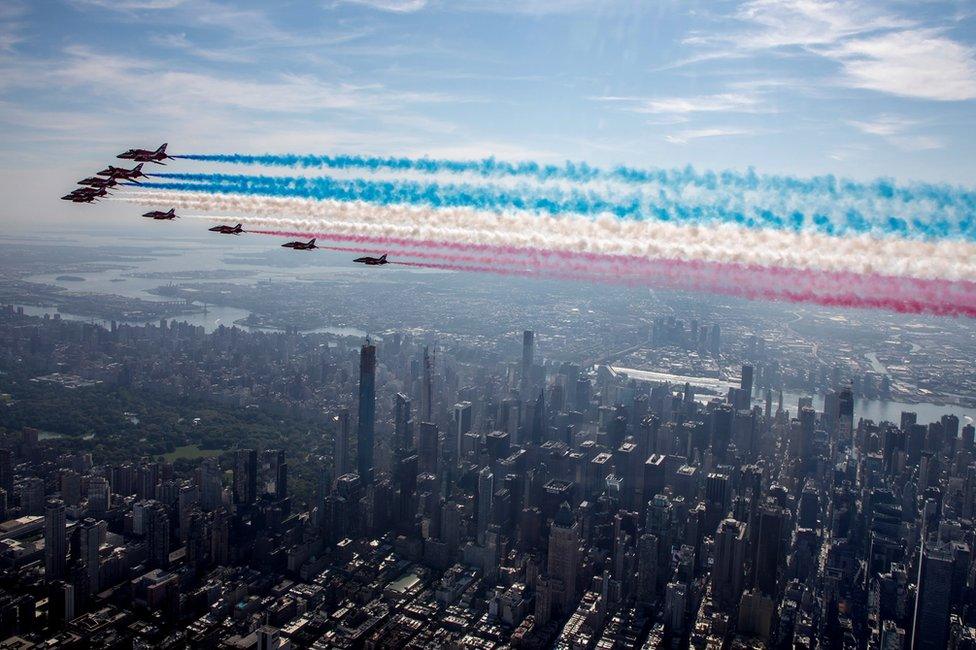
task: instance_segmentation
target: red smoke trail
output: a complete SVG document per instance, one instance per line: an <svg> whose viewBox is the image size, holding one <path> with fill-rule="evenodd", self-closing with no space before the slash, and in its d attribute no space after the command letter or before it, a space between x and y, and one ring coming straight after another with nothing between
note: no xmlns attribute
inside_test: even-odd
<svg viewBox="0 0 976 650"><path fill-rule="evenodd" d="M396 255L440 262L398 262L402 265L454 271L482 272L510 276L548 278L709 292L746 298L820 304L826 306L882 309L907 313L976 317L976 283L796 269L682 260L652 259L593 253L414 240L403 238L257 230L251 232L278 236L301 237L315 236L323 239L385 246L381 248L362 246L322 247L340 251L380 254L391 251Z"/></svg>

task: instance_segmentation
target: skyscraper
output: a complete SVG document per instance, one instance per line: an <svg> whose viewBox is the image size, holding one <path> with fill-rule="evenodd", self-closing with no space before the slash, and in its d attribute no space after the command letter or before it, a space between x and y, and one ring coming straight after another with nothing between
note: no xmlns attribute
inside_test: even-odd
<svg viewBox="0 0 976 650"><path fill-rule="evenodd" d="M712 451L719 460L724 462L727 456L729 444L732 436L733 412L732 404L722 404L713 409L709 416L710 444Z"/></svg>
<svg viewBox="0 0 976 650"><path fill-rule="evenodd" d="M405 450L413 448L411 411L411 403L407 395L398 392L395 397L394 430L394 446L396 450Z"/></svg>
<svg viewBox="0 0 976 650"><path fill-rule="evenodd" d="M843 444L850 444L853 431L854 415L854 402L853 391L850 385L842 388L838 395L838 415L837 428L838 440Z"/></svg>
<svg viewBox="0 0 976 650"><path fill-rule="evenodd" d="M579 554L580 535L579 524L574 519L568 502L563 502L555 517L550 531L548 547L547 570L550 578L560 581L553 599L563 612L567 605L576 601L576 577L580 559Z"/></svg>
<svg viewBox="0 0 976 650"><path fill-rule="evenodd" d="M339 413L335 416L334 420L336 425L334 451L334 475L333 479L337 479L348 472L352 471L350 454L351 456L350 438L351 430L350 415L348 409L340 409Z"/></svg>
<svg viewBox="0 0 976 650"><path fill-rule="evenodd" d="M166 568L169 563L170 533L169 520L165 506L157 501L149 501L144 510L144 531L148 549L148 561L154 568Z"/></svg>
<svg viewBox="0 0 976 650"><path fill-rule="evenodd" d="M88 488L88 513L97 518L103 517L111 506L111 492L109 483L103 476L94 476L89 479Z"/></svg>
<svg viewBox="0 0 976 650"><path fill-rule="evenodd" d="M465 401L455 404L454 409L454 420L453 425L455 428L453 434L456 439L457 449L456 451L458 460L463 457L462 451L464 435L472 430L472 412L473 410L471 402Z"/></svg>
<svg viewBox="0 0 976 650"><path fill-rule="evenodd" d="M233 475L233 496L235 505L251 505L256 501L257 483L257 452L253 449L238 449L235 454L235 463Z"/></svg>
<svg viewBox="0 0 976 650"><path fill-rule="evenodd" d="M434 398L433 389L433 372L434 360L427 346L425 346L423 353L423 360L419 418L421 422L431 422L433 419L433 402Z"/></svg>
<svg viewBox="0 0 976 650"><path fill-rule="evenodd" d="M288 466L285 460L283 449L276 458L277 462L274 467L274 491L276 499L285 499L288 495L287 480L288 482Z"/></svg>
<svg viewBox="0 0 976 650"><path fill-rule="evenodd" d="M374 462L375 406L375 360L376 347L368 342L361 347L360 362L359 397L357 439L357 461L358 473L363 483L372 483Z"/></svg>
<svg viewBox="0 0 976 650"><path fill-rule="evenodd" d="M489 467L484 467L479 473L478 478L477 501L477 516L476 520L477 528L477 540L480 546L485 544L485 537L491 517L492 503L494 492L494 477Z"/></svg>
<svg viewBox="0 0 976 650"><path fill-rule="evenodd" d="M646 532L639 538L638 553L638 567L637 600L642 604L650 604L656 600L657 580L658 540L656 536Z"/></svg>
<svg viewBox="0 0 976 650"><path fill-rule="evenodd" d="M767 502L761 506L759 511L758 532L754 561L754 586L763 594L773 598L777 595L777 582L780 560L783 555L781 548L782 527L784 522L784 514L781 508L773 502Z"/></svg>
<svg viewBox="0 0 976 650"><path fill-rule="evenodd" d="M751 398L753 390L753 365L743 364L741 371L740 387L744 394L746 403L746 408L751 408Z"/></svg>
<svg viewBox="0 0 976 650"><path fill-rule="evenodd" d="M262 491L275 495L275 499L283 499L287 497L287 464L285 458L285 452L281 449L268 449L263 452L261 461L262 469L265 473L262 482Z"/></svg>
<svg viewBox="0 0 976 650"><path fill-rule="evenodd" d="M433 474L437 475L438 469L440 452L439 439L439 429L435 424L428 422L422 422L419 429L418 442L419 468L421 472Z"/></svg>
<svg viewBox="0 0 976 650"><path fill-rule="evenodd" d="M222 486L219 460L215 457L203 459L199 471L200 495L201 507L206 511L210 511L215 509L221 505L222 495Z"/></svg>
<svg viewBox="0 0 976 650"><path fill-rule="evenodd" d="M919 565L912 645L913 650L941 649L948 647L948 641L950 606L950 593L952 581L952 558L947 547L925 542L923 546Z"/></svg>
<svg viewBox="0 0 976 650"><path fill-rule="evenodd" d="M523 332L522 356L520 372L520 380L519 389L522 399L527 399L532 391L532 376L534 361L534 332L529 330Z"/></svg>
<svg viewBox="0 0 976 650"><path fill-rule="evenodd" d="M101 543L102 529L98 522L90 517L83 520L80 525L80 558L85 564L88 575L88 584L91 593L97 593L99 588L99 574L100 560L99 551Z"/></svg>
<svg viewBox="0 0 976 650"><path fill-rule="evenodd" d="M816 412L811 406L803 406L799 411L800 435L797 453L801 462L805 474L809 474L816 469L816 458L814 458L814 439L816 423Z"/></svg>
<svg viewBox="0 0 976 650"><path fill-rule="evenodd" d="M712 586L713 596L717 606L728 612L737 606L744 587L744 571L746 555L746 524L730 518L724 520L719 524L715 541L715 555L712 573Z"/></svg>
<svg viewBox="0 0 976 650"><path fill-rule="evenodd" d="M48 499L45 506L44 515L44 540L45 578L48 582L65 579L66 574L66 557L67 553L66 532L66 518L64 502L59 499Z"/></svg>

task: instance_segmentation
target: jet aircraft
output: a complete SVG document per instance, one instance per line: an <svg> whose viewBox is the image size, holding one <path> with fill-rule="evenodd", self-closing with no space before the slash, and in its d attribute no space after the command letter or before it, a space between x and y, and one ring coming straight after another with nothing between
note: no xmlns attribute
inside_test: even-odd
<svg viewBox="0 0 976 650"><path fill-rule="evenodd" d="M78 203L90 203L97 199L105 196L108 194L105 188L99 188L85 187L76 189L61 198L62 200L66 200Z"/></svg>
<svg viewBox="0 0 976 650"><path fill-rule="evenodd" d="M161 160L172 158L166 152L167 142L154 151L143 149L130 149L117 156L117 158L124 159L130 159L141 163L150 162L154 162L160 164L165 164Z"/></svg>
<svg viewBox="0 0 976 650"><path fill-rule="evenodd" d="M218 233L223 234L240 234L244 232L241 224L240 223L235 226L220 225L209 228L209 231Z"/></svg>
<svg viewBox="0 0 976 650"><path fill-rule="evenodd" d="M147 178L148 176L142 172L143 163L139 163L132 170L110 165L105 169L97 173L98 176L106 176L119 179L129 180L134 182L138 178Z"/></svg>
<svg viewBox="0 0 976 650"><path fill-rule="evenodd" d="M86 178L78 182L79 185L86 185L95 188L111 188L120 184L115 177L111 177L105 178L96 176L92 177ZM136 181L130 181L134 183L139 183Z"/></svg>
<svg viewBox="0 0 976 650"><path fill-rule="evenodd" d="M171 220L178 217L175 213L175 208L171 208L170 210L165 212L161 211L151 211L143 214L142 216L147 218L151 218L155 220Z"/></svg>
<svg viewBox="0 0 976 650"><path fill-rule="evenodd" d="M384 265L389 263L387 259L387 254L383 254L380 258L366 256L354 259L354 262L363 264L368 265Z"/></svg>
<svg viewBox="0 0 976 650"><path fill-rule="evenodd" d="M306 242L296 241L283 244L282 247L291 248L295 250L310 250L318 248L315 244L315 240L314 238Z"/></svg>
<svg viewBox="0 0 976 650"><path fill-rule="evenodd" d="M59 197L63 200L69 201L77 203L93 203L96 199L95 195L88 194L72 194L74 193Z"/></svg>

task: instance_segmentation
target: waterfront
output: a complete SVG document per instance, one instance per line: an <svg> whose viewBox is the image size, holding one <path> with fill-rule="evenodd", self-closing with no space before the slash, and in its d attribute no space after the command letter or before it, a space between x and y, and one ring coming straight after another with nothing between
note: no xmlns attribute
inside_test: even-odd
<svg viewBox="0 0 976 650"><path fill-rule="evenodd" d="M976 420L976 409L953 405L938 404L929 402L910 403L898 401L863 399L859 399L855 401L854 413L855 419L862 418L873 420L877 422L885 421L899 423L901 412L906 411L916 412L919 422L926 423L939 420L943 414L955 414L963 423ZM656 383L669 383L679 386L689 383L695 388L706 389L711 393L723 398L729 387L737 387L735 383L712 378L692 377L653 371L619 367L614 366L613 371L640 381ZM812 398L814 408L821 412L823 408L824 398L822 394L809 394L783 391L783 408L794 414L798 411L799 400L804 397ZM753 397L753 404L761 404L765 398L762 391L757 390ZM773 408L775 411L778 394L773 392ZM711 396L700 395L701 399L708 400Z"/></svg>

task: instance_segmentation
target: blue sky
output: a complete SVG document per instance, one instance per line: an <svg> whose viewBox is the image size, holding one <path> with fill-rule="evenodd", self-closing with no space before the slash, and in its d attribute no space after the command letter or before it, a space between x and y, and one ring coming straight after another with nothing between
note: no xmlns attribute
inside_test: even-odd
<svg viewBox="0 0 976 650"><path fill-rule="evenodd" d="M6 197L0 217L22 219L30 212L66 213L78 207L55 203L57 194L128 146L154 146L166 139L173 152L331 152L588 161L594 163L713 169L754 167L763 172L806 175L828 173L859 178L879 176L967 184L976 176L976 4L971 2L835 0L647 1L577 0L321 0L317 2L238 2L159 0L0 1L0 189Z"/></svg>

